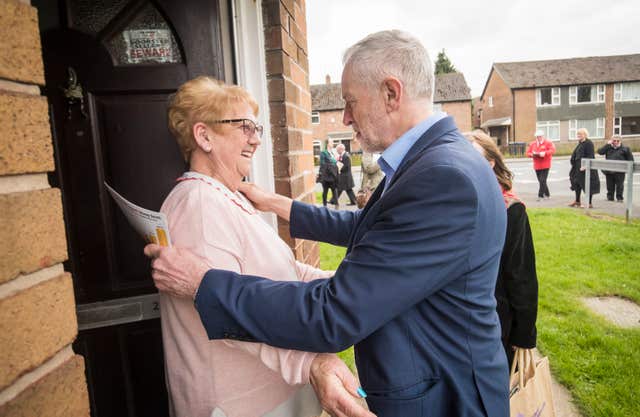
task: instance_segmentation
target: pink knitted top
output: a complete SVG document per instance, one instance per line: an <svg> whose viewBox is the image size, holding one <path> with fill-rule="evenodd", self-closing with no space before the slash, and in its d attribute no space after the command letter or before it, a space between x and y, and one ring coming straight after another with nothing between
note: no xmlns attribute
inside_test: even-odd
<svg viewBox="0 0 640 417"><path fill-rule="evenodd" d="M191 299L178 298L160 293L161 316L168 391L173 415L181 417L208 417L212 416L239 417L275 416L306 417L320 414L320 406L309 386L309 367L317 354L276 348L262 344L227 340L209 340ZM239 193L233 193L213 178L192 172L184 175L165 201L161 209L167 216L173 245L189 249L207 260L210 267L266 277L274 280L303 281L326 277L330 274L296 261L290 248Z"/></svg>

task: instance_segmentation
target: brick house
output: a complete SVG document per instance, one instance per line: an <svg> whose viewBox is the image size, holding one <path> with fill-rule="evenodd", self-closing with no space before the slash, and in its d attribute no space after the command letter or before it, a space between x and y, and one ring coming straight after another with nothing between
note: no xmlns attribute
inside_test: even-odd
<svg viewBox="0 0 640 417"><path fill-rule="evenodd" d="M462 73L450 73L437 75L435 79L434 106L434 110L442 111L453 117L459 130L462 132L470 131L472 127L471 119L472 111L470 90Z"/></svg>
<svg viewBox="0 0 640 417"><path fill-rule="evenodd" d="M543 130L548 138L557 143L557 147L565 151L574 148L577 129L585 127L593 140L602 142L615 134L620 134L628 145L637 146L640 142L640 54L629 55L593 57L524 62L494 63L481 96L481 126L497 139L499 145L506 146L509 142L530 142L536 129Z"/></svg>
<svg viewBox="0 0 640 417"><path fill-rule="evenodd" d="M343 117L344 104L340 83L331 83L331 78L327 74L325 84L311 85L310 87L312 104L311 123L313 142L313 149L315 157L319 157L321 145L321 141L326 138L332 138L334 145L340 143L344 144L347 152L354 153L358 153L361 149L352 129L350 126L345 126L342 121Z"/></svg>
<svg viewBox="0 0 640 417"><path fill-rule="evenodd" d="M0 251L0 415L5 416L164 416L168 415L156 292L141 253L143 242L130 229L101 186L106 179L126 197L156 211L176 177L185 167L166 128L166 99L182 82L204 73L246 87L260 103L260 120L267 128L254 161L250 179L264 187L303 201L313 202L314 175L310 123L311 99L309 92L305 0L218 0L85 2L77 0L0 0L0 189L0 207L3 236ZM269 215L266 219L292 247L298 260L318 264L317 244L288 237L288 225Z"/></svg>
<svg viewBox="0 0 640 417"><path fill-rule="evenodd" d="M361 149L352 129L342 123L344 104L340 83L331 83L331 78L327 74L324 84L311 85L311 94L312 104L311 123L313 135L314 156L319 156L321 141L326 138L332 138L334 143L343 143L348 152L358 153ZM459 73L437 75L435 81L434 104L434 110L445 112L454 118L461 132L471 130L471 103L470 90L464 78L463 74Z"/></svg>

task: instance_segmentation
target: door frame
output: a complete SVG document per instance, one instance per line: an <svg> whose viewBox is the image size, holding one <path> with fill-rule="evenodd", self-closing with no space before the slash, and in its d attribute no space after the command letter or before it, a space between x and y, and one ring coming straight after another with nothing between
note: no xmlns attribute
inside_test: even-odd
<svg viewBox="0 0 640 417"><path fill-rule="evenodd" d="M275 191L273 156L267 82L264 30L261 1L251 0L231 0L231 17L233 24L232 30L235 65L236 83L246 89L256 100L260 108L259 121L265 128L261 146L257 150L254 156L249 179L263 189L271 192ZM266 222L277 232L277 220L275 215L270 213L260 213Z"/></svg>

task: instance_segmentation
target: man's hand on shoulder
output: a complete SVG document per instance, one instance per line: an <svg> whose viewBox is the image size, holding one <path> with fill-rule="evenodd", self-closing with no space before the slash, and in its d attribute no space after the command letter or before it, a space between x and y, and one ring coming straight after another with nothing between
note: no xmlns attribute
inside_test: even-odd
<svg viewBox="0 0 640 417"><path fill-rule="evenodd" d="M360 402L360 397L358 394L358 384L356 379L347 366L336 355L330 354L319 354L314 360L311 365L310 374L310 381L323 407L331 416L338 417L375 417L375 415L363 407Z"/></svg>
<svg viewBox="0 0 640 417"><path fill-rule="evenodd" d="M151 263L152 275L156 287L161 291L166 292L179 297L185 297L194 298L205 273L210 269L205 261L190 251L182 248L172 247L164 247L154 244L149 244L143 249L146 256L153 259Z"/></svg>

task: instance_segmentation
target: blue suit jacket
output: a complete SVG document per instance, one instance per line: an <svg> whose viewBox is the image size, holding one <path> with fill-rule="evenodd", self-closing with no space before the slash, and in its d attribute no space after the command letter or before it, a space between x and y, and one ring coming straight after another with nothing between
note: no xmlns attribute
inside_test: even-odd
<svg viewBox="0 0 640 417"><path fill-rule="evenodd" d="M399 167L384 194L380 185L364 209L357 212L338 212L294 202L291 214L291 232L293 236L347 246L347 254L332 279L306 283L277 282L218 270L208 271L196 296L196 305L210 339L229 338L258 341L281 347L320 352L338 352L354 344L359 375L370 409L380 417L445 416L508 416L508 367L501 342L494 291L506 226L505 205L493 173L485 160L458 132L450 117L436 123L416 142Z"/></svg>

